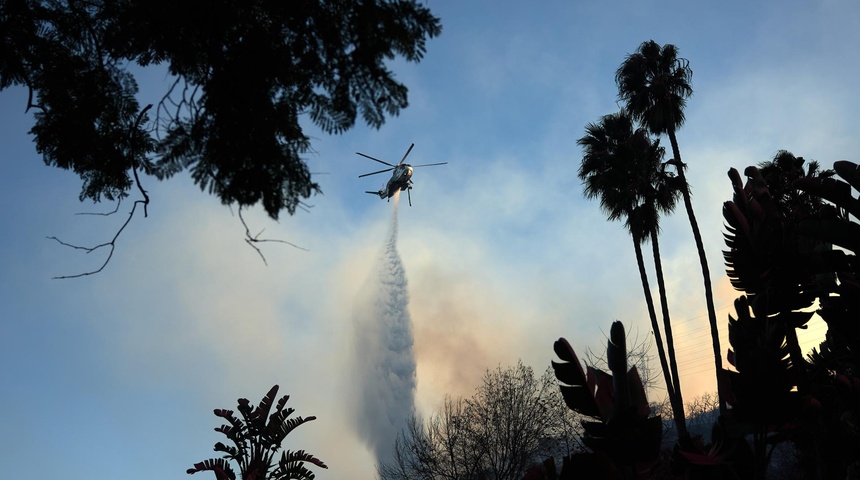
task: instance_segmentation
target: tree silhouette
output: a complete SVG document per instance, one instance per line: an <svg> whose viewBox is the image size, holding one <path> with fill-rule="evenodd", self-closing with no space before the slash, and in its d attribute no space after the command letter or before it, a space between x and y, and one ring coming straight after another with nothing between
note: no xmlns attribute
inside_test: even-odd
<svg viewBox="0 0 860 480"><path fill-rule="evenodd" d="M188 475L203 471L214 471L217 480L236 480L236 475L228 461L236 462L241 478L247 480L276 480L289 479L310 480L314 479L314 474L304 466L305 461L321 468L328 468L323 462L302 450L294 451L286 450L282 452L280 459L275 458L285 437L299 426L317 417L290 417L294 412L294 408L284 408L290 395L284 395L274 404L276 396L279 387L275 384L256 407L250 405L248 400L243 398L239 399L237 408L242 418L235 417L233 410L214 409L215 415L228 421L229 425L222 425L214 430L224 434L234 444L230 447L221 442L215 444L214 451L225 453L223 457L196 463L193 468L187 470ZM270 413L274 405L276 410Z"/></svg>
<svg viewBox="0 0 860 480"><path fill-rule="evenodd" d="M217 196L224 204L248 207L260 203L274 220L283 210L292 215L300 202L319 190L301 156L311 144L299 121L304 114L327 133L342 133L353 126L358 115L376 129L407 105L407 87L396 81L384 61L401 55L408 61L420 61L425 51L425 40L441 33L440 21L416 1L301 0L287 4L257 0L182 1L156 0L85 1L7 0L0 7L0 89L15 85L27 86L31 94L27 107L35 109L34 142L48 165L75 171L82 179L81 199L112 200L125 197L133 185L132 168L163 180L187 169L198 186ZM129 67L165 64L175 81L155 109L155 122L147 126L134 121L142 110L137 101L138 86Z"/></svg>
<svg viewBox="0 0 860 480"><path fill-rule="evenodd" d="M786 150L779 150L771 161L759 163L758 169L779 212L786 218L799 221L816 215L822 203L820 198L798 189L794 187L794 181L803 178L831 178L835 173L833 169L821 170L820 163L814 160L808 162L802 157L798 157Z"/></svg>
<svg viewBox="0 0 860 480"><path fill-rule="evenodd" d="M440 20L415 0L354 2L347 0L298 0L287 3L258 0L112 0L6 0L0 3L0 90L17 85L29 89L26 111L34 110L33 140L46 165L73 171L83 181L79 199L121 201L136 187L143 195L144 209L150 202L140 178L145 175L162 180L187 171L197 186L238 209L261 205L272 219L305 206L304 200L320 191L303 157L312 148L301 122L306 118L331 135L351 129L358 116L375 129L408 105L406 86L397 81L385 63L399 56L418 63L426 50L426 40L441 34ZM172 82L155 105L138 104L138 85L133 72L156 64L166 69ZM110 249L109 260L117 238L92 248L59 242L80 250ZM107 262L97 270L58 278L76 277L100 272ZM264 241L245 232L249 245Z"/></svg>
<svg viewBox="0 0 860 480"><path fill-rule="evenodd" d="M548 369L542 376L536 376L531 368L519 362L516 366L487 371L473 396L467 399L446 397L441 409L424 421L412 416L404 430L397 437L392 459L379 466L379 474L381 479L450 479L477 480L491 478L501 480L521 480L530 465L549 457L568 455L581 447L576 440L579 436L579 427L575 424L573 412L566 409L552 374Z"/></svg>
<svg viewBox="0 0 860 480"><path fill-rule="evenodd" d="M619 92L618 97L624 104L624 110L655 135L668 134L674 158L669 162L676 167L678 177L684 186L681 190L686 210L696 244L702 270L706 301L710 324L716 371L720 371L722 367L718 330L709 270L701 235L691 201L690 191L685 174L686 165L682 162L675 131L682 126L685 120L684 111L686 100L693 92L691 84L692 72L688 60L678 57L678 49L673 45L667 44L662 47L652 40L641 43L636 52L629 54L616 72L616 81ZM721 402L721 413L726 408Z"/></svg>
<svg viewBox="0 0 860 480"><path fill-rule="evenodd" d="M856 254L860 249L860 226L851 219L860 213L855 191L860 185L860 168L848 161L835 162L834 171L841 179L833 178L830 170L819 172L816 165L803 169L803 159L781 150L772 162L745 169L746 184L733 168L729 173L734 189L733 200L724 204L727 273L734 287L746 294L736 301L737 319L730 317L729 331L732 348L728 358L737 371L724 370L721 377L732 406L732 416L741 426L740 434L753 434L757 478L764 478L769 458L764 445L786 437L795 442L809 478L843 478L856 462L860 436L852 425L860 410L860 379L858 375L860 292ZM808 310L818 301L817 313L828 326L824 342L804 360L797 341L796 328L803 328L814 312Z"/></svg>
<svg viewBox="0 0 860 480"><path fill-rule="evenodd" d="M625 226L632 237L644 293L666 386L672 407L679 435L686 434L682 401L672 338L657 237L659 232L659 212L671 212L679 194L677 182L663 174L663 151L658 142L652 142L644 128L634 128L632 119L624 112L604 116L599 123L586 125L586 135L578 140L584 151L578 175L584 181L584 192L587 198L599 198L601 207L608 215L609 220L625 219ZM645 267L641 246L649 238L652 242L668 348L664 347Z"/></svg>

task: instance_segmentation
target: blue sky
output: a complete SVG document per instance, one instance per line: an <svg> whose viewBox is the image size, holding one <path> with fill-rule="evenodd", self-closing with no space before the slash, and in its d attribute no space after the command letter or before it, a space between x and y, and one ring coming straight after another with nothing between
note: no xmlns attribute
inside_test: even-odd
<svg viewBox="0 0 860 480"><path fill-rule="evenodd" d="M677 133L708 255L722 331L734 294L723 273L721 204L732 195L726 171L768 160L781 148L829 166L838 159L858 161L856 78L860 77L860 7L851 1L719 2L705 8L681 1L585 1L495 2L427 2L444 26L419 65L394 60L390 66L409 88L410 107L376 131L362 125L335 137L309 127L315 153L307 158L325 194L310 199L311 209L274 223L257 209L246 216L253 230L306 247L307 252L274 243L262 245L268 266L243 241L243 228L231 211L180 176L167 182L143 179L152 199L148 218L136 217L120 238L115 256L102 274L74 280L50 279L96 268L104 258L72 251L44 238L51 235L79 244L101 243L113 235L129 206L113 217L75 216L79 212L111 210L113 205L78 204L80 182L73 174L44 166L27 132L33 119L24 114L27 93L19 88L0 91L0 243L0 407L6 414L0 448L7 476L45 478L182 478L193 463L211 457L213 443L221 440L212 408L232 408L238 396L257 401L276 382L300 414L319 417L289 436L286 447L307 449L330 465L317 479L371 478L374 458L353 428L350 366L367 356L354 349L351 315L384 242L392 206L362 191L381 188L386 176L357 177L378 168L355 151L396 162L412 142L411 163L450 162L445 166L415 170L412 207L400 204L398 245L407 277L417 365L417 408L425 415L437 407L445 394L470 395L485 369L514 364L518 358L540 371L550 364L552 341L563 335L579 350L604 348L603 332L617 319L647 335L648 323L631 242L620 225L607 223L595 202L584 200L576 173L582 153L576 143L586 124L617 110L614 72L624 57L646 39L675 44L692 65L694 93L686 109L687 124ZM715 389L698 259L684 214L663 219L662 247L685 396ZM143 102L167 86L162 71L139 75Z"/></svg>

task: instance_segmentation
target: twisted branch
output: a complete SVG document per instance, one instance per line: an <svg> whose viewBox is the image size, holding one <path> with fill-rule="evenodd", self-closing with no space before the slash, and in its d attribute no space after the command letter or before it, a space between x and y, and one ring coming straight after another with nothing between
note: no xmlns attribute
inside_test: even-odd
<svg viewBox="0 0 860 480"><path fill-rule="evenodd" d="M266 266L268 266L266 259L259 247L255 243L271 242L287 244L299 250L308 251L308 249L302 247L287 241L278 239L262 239L258 237L263 233L265 229L261 230L258 234L252 236L249 228L245 220L242 215L242 207L239 207L238 212L238 216L245 229L245 242L257 252Z"/></svg>
<svg viewBox="0 0 860 480"><path fill-rule="evenodd" d="M128 217L118 230L110 241L91 247L85 247L65 242L52 235L46 238L54 240L60 244L78 250L82 250L88 254L100 249L107 247L109 251L107 257L101 266L97 269L79 274L58 276L52 277L54 279L65 279L78 278L95 274L101 272L107 265L111 259L116 247L116 241L134 216L136 209L139 204L143 205L145 219L148 215L148 206L150 202L150 198L142 186L140 180L137 170L136 161L132 160L132 171L135 183L143 198L134 202ZM136 131L142 121L145 114L153 106L149 104L139 112L132 131ZM114 211L106 213L80 213L80 215L97 215L108 216L117 212L120 204L119 200Z"/></svg>

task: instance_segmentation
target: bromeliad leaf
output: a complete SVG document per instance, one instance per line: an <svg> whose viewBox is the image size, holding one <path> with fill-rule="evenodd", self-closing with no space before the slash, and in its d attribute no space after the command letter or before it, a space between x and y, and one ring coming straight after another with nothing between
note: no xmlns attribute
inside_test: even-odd
<svg viewBox="0 0 860 480"><path fill-rule="evenodd" d="M282 461L286 460L288 462L308 462L320 467L327 469L327 465L321 460L315 457L311 454L304 451L305 450L292 451L286 450L288 451L283 452Z"/></svg>

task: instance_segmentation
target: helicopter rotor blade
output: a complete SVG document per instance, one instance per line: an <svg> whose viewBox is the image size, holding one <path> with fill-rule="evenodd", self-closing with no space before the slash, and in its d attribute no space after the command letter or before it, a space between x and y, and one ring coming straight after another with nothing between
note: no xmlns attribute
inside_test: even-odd
<svg viewBox="0 0 860 480"><path fill-rule="evenodd" d="M414 146L414 143L412 143L406 153L398 164L398 165L402 165L406 158L409 154Z"/></svg>
<svg viewBox="0 0 860 480"><path fill-rule="evenodd" d="M383 164L387 165L391 167L395 167L395 165L389 163L370 156L359 152L356 152L356 154Z"/></svg>
<svg viewBox="0 0 860 480"><path fill-rule="evenodd" d="M439 163L426 164L416 165L410 165L413 167L435 166L440 165L444 165L448 163L449 162L443 162Z"/></svg>
<svg viewBox="0 0 860 480"><path fill-rule="evenodd" d="M359 176L358 178L360 178L368 176L386 172L390 171L394 169L394 167L390 168L365 174Z"/></svg>

